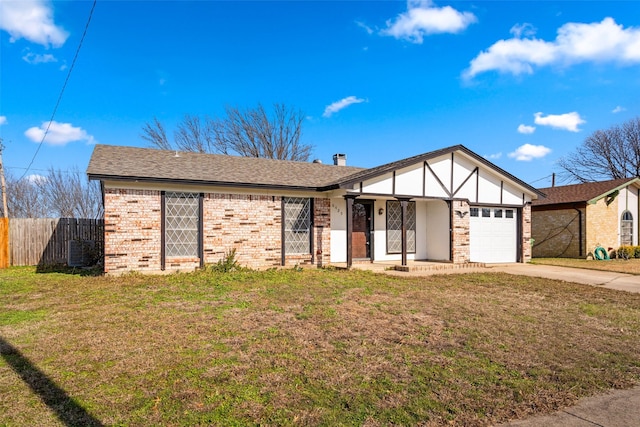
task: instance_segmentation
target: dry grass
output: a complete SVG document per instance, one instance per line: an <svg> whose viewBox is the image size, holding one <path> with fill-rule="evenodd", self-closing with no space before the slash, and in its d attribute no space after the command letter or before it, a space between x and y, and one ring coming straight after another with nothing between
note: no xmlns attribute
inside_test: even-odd
<svg viewBox="0 0 640 427"><path fill-rule="evenodd" d="M17 268L0 272L0 425L231 425L486 425L553 410L604 389L628 387L640 381L640 295L506 274L476 274L405 278L353 271L278 271L223 274L200 273L153 277L133 275L119 278L85 277L55 273L36 275L32 269Z"/></svg>
<svg viewBox="0 0 640 427"><path fill-rule="evenodd" d="M566 258L534 258L531 262L535 264L542 264L578 268L608 271L640 275L640 259L633 258L628 260L620 259L614 259L601 261L599 260L593 260Z"/></svg>

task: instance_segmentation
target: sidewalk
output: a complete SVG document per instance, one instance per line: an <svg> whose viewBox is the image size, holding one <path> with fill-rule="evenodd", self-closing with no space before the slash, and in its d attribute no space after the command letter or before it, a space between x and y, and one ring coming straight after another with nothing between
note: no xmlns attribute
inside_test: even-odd
<svg viewBox="0 0 640 427"><path fill-rule="evenodd" d="M511 274L533 276L578 283L631 292L640 293L640 276L614 272L544 265L515 263L513 264L504 264L487 267L493 271L498 271Z"/></svg>
<svg viewBox="0 0 640 427"><path fill-rule="evenodd" d="M499 425L503 427L536 427L543 426L566 427L635 427L640 426L640 386L632 389L611 391L605 394L582 399L576 406L564 409L550 415L539 416Z"/></svg>

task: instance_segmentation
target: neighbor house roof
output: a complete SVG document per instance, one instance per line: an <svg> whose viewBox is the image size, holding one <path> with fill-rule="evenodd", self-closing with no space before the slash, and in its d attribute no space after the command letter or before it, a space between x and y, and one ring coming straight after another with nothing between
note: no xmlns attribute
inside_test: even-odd
<svg viewBox="0 0 640 427"><path fill-rule="evenodd" d="M276 188L305 189L316 189L327 186L349 175L359 172L363 168L330 165L318 163L277 160L272 159L173 151L120 146L96 145L87 170L88 176L92 179L101 179L155 182L181 182L193 184L213 184Z"/></svg>
<svg viewBox="0 0 640 427"><path fill-rule="evenodd" d="M551 187L538 189L546 195L546 198L540 199L533 201L533 206L542 206L573 203L595 203L600 199L635 182L640 183L640 178L623 178L613 180Z"/></svg>

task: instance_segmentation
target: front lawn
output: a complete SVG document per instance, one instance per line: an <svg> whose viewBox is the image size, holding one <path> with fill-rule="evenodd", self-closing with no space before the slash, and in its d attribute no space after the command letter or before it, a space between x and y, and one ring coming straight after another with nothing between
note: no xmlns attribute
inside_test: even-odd
<svg viewBox="0 0 640 427"><path fill-rule="evenodd" d="M530 263L537 264L553 265L557 266L578 268L609 271L636 275L640 275L640 259L632 258L628 260L621 259L601 260L594 260L566 258L533 258Z"/></svg>
<svg viewBox="0 0 640 427"><path fill-rule="evenodd" d="M418 277L396 277L358 271L294 270L221 274L199 273L162 276L86 277L59 273L37 274L31 268L0 269L0 425L240 425L487 425L557 409L575 402L579 397L640 383L640 295L534 278L491 273Z"/></svg>

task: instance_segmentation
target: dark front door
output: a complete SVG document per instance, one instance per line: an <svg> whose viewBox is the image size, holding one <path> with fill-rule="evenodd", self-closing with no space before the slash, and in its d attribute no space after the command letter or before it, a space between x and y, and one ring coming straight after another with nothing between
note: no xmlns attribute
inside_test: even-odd
<svg viewBox="0 0 640 427"><path fill-rule="evenodd" d="M371 245L372 216L373 204L371 201L365 201L355 200L353 206L353 218L352 241L352 255L354 259L371 259Z"/></svg>

